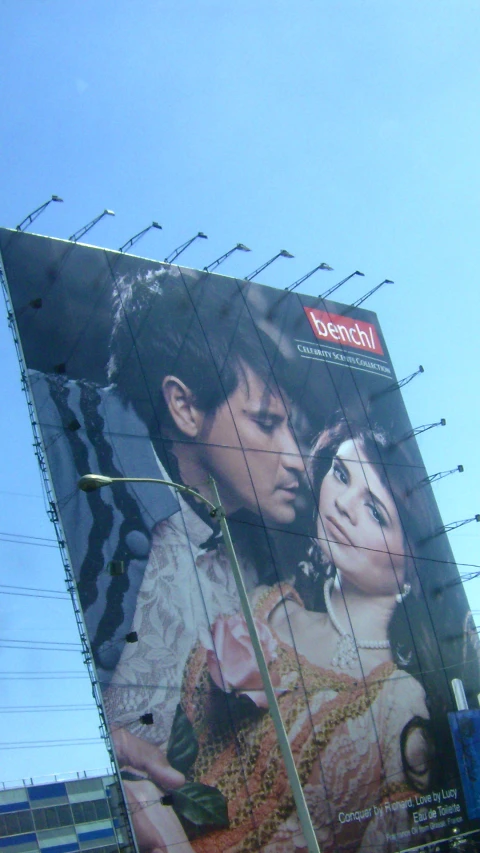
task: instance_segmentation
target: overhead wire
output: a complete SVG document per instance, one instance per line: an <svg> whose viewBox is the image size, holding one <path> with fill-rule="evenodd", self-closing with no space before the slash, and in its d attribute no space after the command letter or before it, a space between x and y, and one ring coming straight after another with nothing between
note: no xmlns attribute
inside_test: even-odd
<svg viewBox="0 0 480 853"><path fill-rule="evenodd" d="M104 739L100 737L90 738L79 738L38 741L10 742L0 742L0 750L5 750L31 748L49 748L63 746L77 746L90 744L92 745L101 743Z"/></svg>
<svg viewBox="0 0 480 853"><path fill-rule="evenodd" d="M68 705L26 706L0 706L0 713L8 714L11 713L19 714L24 713L47 713L54 712L81 711L98 710L96 705L86 705Z"/></svg>
<svg viewBox="0 0 480 853"><path fill-rule="evenodd" d="M39 674L26 677L20 673L18 674L14 673L10 674L4 673L6 674L0 674L0 681L4 681L8 680L26 682L26 681L47 680L56 680L63 681L67 679L72 680L84 679L89 678L88 673L83 674L79 673L74 673L70 675L65 674L61 675Z"/></svg>
<svg viewBox="0 0 480 853"><path fill-rule="evenodd" d="M0 536L0 541L9 543L14 544L28 545L36 547L45 547L49 548L58 549L58 544L51 544L39 542L24 540L13 539Z"/></svg>

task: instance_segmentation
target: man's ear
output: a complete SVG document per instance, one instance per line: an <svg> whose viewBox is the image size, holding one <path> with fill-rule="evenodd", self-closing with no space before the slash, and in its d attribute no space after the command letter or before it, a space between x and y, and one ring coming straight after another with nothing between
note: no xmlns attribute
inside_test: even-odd
<svg viewBox="0 0 480 853"><path fill-rule="evenodd" d="M194 396L189 387L177 377L169 375L165 377L162 383L162 391L170 414L178 430L186 436L193 439L197 437L203 423L204 417L204 413L196 406Z"/></svg>

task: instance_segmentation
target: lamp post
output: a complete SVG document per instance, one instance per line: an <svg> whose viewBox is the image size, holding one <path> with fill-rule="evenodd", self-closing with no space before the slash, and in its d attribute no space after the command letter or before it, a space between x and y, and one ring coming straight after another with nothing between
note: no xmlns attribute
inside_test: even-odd
<svg viewBox="0 0 480 853"><path fill-rule="evenodd" d="M214 492L216 504L212 502L194 489L168 480L156 478L113 478L96 474L87 474L80 479L78 486L81 490L88 492L120 482L143 482L169 486L182 493L190 495L204 503L208 507L211 518L216 518L219 522L230 564L239 595L241 606L255 654L279 744L285 764L303 834L307 843L309 853L321 853L315 834L286 731L284 726L275 692L258 634L249 600L223 508L221 504L215 481L210 476L209 480Z"/></svg>

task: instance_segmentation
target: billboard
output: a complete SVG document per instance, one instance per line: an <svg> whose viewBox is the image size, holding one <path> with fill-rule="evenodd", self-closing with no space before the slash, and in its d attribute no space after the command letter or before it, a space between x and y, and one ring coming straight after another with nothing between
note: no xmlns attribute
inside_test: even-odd
<svg viewBox="0 0 480 853"><path fill-rule="evenodd" d="M475 732L480 686L477 645L468 606L415 440L377 317L372 312L239 280L62 241L2 229L0 249L29 386L112 737L141 851L301 851L305 845L218 522L196 497L138 479L159 478L186 485L213 500L211 478L215 480L227 517L290 744L322 851L400 851L441 840L477 828L476 786L467 788L451 714L457 711L450 682L461 679L467 696L471 731ZM85 494L76 485L87 472L131 480Z"/></svg>

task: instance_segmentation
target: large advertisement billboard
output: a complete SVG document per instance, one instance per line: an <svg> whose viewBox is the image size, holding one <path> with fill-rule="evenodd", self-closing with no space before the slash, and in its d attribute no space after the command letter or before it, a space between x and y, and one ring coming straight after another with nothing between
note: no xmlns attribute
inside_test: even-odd
<svg viewBox="0 0 480 853"><path fill-rule="evenodd" d="M137 480L156 478L187 485L213 501L213 477L228 521L281 713L320 847L324 851L398 851L436 842L477 828L480 796L472 750L478 725L479 661L471 616L400 392L378 320L372 312L230 278L38 236L2 230L0 248L35 411L118 762L121 768L139 848L145 851L301 851L305 844L218 522L195 497L158 484L125 481L87 494L77 489L78 479L88 473ZM470 709L457 712L452 685L454 678L462 682Z"/></svg>

